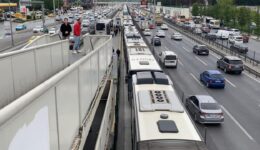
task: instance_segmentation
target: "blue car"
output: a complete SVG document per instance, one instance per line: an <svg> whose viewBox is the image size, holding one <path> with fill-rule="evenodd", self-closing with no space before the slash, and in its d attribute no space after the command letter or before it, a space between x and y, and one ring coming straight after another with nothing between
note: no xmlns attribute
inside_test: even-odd
<svg viewBox="0 0 260 150"><path fill-rule="evenodd" d="M16 26L16 31L25 30L26 29L26 25L22 24Z"/></svg>
<svg viewBox="0 0 260 150"><path fill-rule="evenodd" d="M216 70L207 70L200 74L200 81L204 84L209 88L225 88L225 81L224 77L221 73L220 71Z"/></svg>

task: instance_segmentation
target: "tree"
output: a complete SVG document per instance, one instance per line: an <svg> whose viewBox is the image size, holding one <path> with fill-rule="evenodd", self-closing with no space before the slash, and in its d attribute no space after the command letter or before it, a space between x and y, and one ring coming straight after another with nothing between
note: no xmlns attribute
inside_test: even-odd
<svg viewBox="0 0 260 150"><path fill-rule="evenodd" d="M198 3L194 3L192 6L192 15L195 16L199 16L200 14L200 13L199 10L200 12L199 8L200 10Z"/></svg>
<svg viewBox="0 0 260 150"><path fill-rule="evenodd" d="M255 20L256 26L255 33L259 39L260 33L260 20L259 7L257 9L257 13L255 13Z"/></svg>
<svg viewBox="0 0 260 150"><path fill-rule="evenodd" d="M238 15L237 17L240 29L248 30L248 28L251 22L251 12L248 8L242 7L238 9Z"/></svg>

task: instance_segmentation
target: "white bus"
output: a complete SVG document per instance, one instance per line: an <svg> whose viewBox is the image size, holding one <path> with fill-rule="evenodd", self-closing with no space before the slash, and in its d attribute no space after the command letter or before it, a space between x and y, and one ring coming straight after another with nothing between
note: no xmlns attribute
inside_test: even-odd
<svg viewBox="0 0 260 150"><path fill-rule="evenodd" d="M133 75L132 83L133 87L133 98L131 107L131 115L133 146L132 145L133 150L178 150L207 150L207 149L202 139L194 125L180 101L173 87L172 88L172 83L168 76L161 72L139 72L135 75Z"/></svg>
<svg viewBox="0 0 260 150"><path fill-rule="evenodd" d="M219 29L220 27L220 20L217 20L213 19L209 21L209 27L213 29Z"/></svg>
<svg viewBox="0 0 260 150"><path fill-rule="evenodd" d="M111 34L111 30L113 26L113 22L112 19L101 19L97 21L96 26L96 34L106 35L110 35Z"/></svg>

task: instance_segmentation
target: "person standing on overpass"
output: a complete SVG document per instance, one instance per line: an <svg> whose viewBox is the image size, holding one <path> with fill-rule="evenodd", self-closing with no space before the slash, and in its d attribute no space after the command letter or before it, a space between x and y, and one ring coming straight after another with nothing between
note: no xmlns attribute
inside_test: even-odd
<svg viewBox="0 0 260 150"><path fill-rule="evenodd" d="M68 39L72 30L72 29L69 23L68 22L68 18L64 18L64 21L60 28L60 32L62 33L62 38L64 39Z"/></svg>
<svg viewBox="0 0 260 150"><path fill-rule="evenodd" d="M79 50L80 46L80 42L81 30L81 18L77 18L77 21L74 25L74 42L73 53L80 53L81 51Z"/></svg>

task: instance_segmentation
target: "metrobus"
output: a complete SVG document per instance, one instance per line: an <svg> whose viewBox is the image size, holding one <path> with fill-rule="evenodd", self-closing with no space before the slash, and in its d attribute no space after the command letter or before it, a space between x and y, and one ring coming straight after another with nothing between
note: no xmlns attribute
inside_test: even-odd
<svg viewBox="0 0 260 150"><path fill-rule="evenodd" d="M97 21L96 26L96 34L106 35L110 35L111 34L111 30L113 26L113 20L111 19L101 19Z"/></svg>

